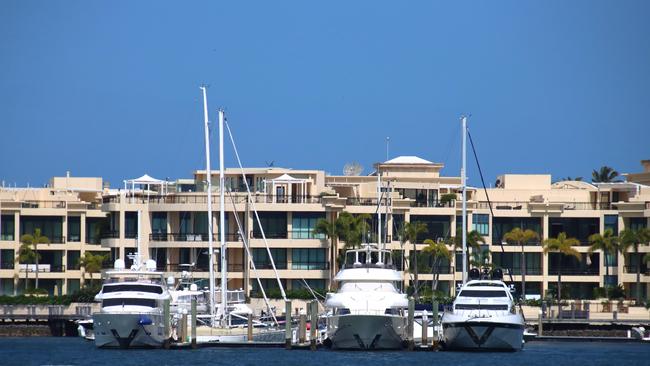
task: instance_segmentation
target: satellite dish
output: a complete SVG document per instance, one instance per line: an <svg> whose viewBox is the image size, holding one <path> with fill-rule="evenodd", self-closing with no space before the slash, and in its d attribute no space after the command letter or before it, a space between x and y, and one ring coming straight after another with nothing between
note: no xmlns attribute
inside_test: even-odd
<svg viewBox="0 0 650 366"><path fill-rule="evenodd" d="M363 167L357 162L346 163L343 169L343 174L346 176L358 176L362 173L363 169Z"/></svg>

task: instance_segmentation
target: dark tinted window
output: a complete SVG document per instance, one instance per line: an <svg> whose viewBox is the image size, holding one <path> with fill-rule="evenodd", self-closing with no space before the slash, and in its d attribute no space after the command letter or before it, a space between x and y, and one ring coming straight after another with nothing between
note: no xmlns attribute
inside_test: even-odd
<svg viewBox="0 0 650 366"><path fill-rule="evenodd" d="M102 305L103 307L112 306L124 306L131 305L140 306L144 306L153 308L156 307L156 301L153 299L129 298L118 298L116 299L107 299L103 300Z"/></svg>
<svg viewBox="0 0 650 366"><path fill-rule="evenodd" d="M460 292L458 296L463 297L507 297L507 295L505 291L483 290L464 290Z"/></svg>
<svg viewBox="0 0 650 366"><path fill-rule="evenodd" d="M154 286L135 284L120 284L118 285L106 285L103 289L103 293L107 293L127 291L145 292L149 293L162 294L163 290L160 286Z"/></svg>

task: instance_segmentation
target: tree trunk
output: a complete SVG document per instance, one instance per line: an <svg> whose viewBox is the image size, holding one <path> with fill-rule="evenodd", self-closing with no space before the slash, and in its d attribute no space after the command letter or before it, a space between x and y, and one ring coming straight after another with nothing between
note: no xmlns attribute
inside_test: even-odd
<svg viewBox="0 0 650 366"><path fill-rule="evenodd" d="M28 264L26 264L25 277L25 291L27 291L28 287L28 268L29 270Z"/></svg>
<svg viewBox="0 0 650 366"><path fill-rule="evenodd" d="M526 271L526 264L523 241L521 244L521 266L522 286L522 300L525 301L526 297L525 277Z"/></svg>
<svg viewBox="0 0 650 366"><path fill-rule="evenodd" d="M418 270L417 251L416 244L417 243L413 242L413 253L414 279L414 297L416 300L419 298L419 294L418 287L419 289Z"/></svg>
<svg viewBox="0 0 650 366"><path fill-rule="evenodd" d="M433 276L432 281L432 297L433 297L435 292L437 289L437 281L438 283L437 276L439 271L438 264L438 260L434 258L434 262L432 268L432 272Z"/></svg>
<svg viewBox="0 0 650 366"><path fill-rule="evenodd" d="M608 293L608 288L607 279L609 276L608 256L608 255L606 251L604 251L605 269L606 269L605 279L604 283L605 291L606 298L609 298Z"/></svg>
<svg viewBox="0 0 650 366"><path fill-rule="evenodd" d="M638 304L641 304L641 296L640 275L640 269L642 261L637 247L635 251L637 255L637 259L636 278L636 288L637 296L636 296Z"/></svg>
<svg viewBox="0 0 650 366"><path fill-rule="evenodd" d="M558 269L558 286L557 290L558 298L558 318L560 319L562 318L561 301L561 272L563 261L563 255L564 254L560 253L560 265Z"/></svg>
<svg viewBox="0 0 650 366"><path fill-rule="evenodd" d="M38 289L39 287L39 282L38 278L39 270L39 256L37 248L37 244L36 243L34 244L35 250L35 255L36 253L35 260L36 264L35 281L35 289Z"/></svg>

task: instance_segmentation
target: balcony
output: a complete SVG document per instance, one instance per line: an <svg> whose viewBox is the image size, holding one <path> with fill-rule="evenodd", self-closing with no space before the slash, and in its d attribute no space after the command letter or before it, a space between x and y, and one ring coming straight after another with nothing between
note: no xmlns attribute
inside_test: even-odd
<svg viewBox="0 0 650 366"><path fill-rule="evenodd" d="M562 276L573 276L578 275L595 276L599 276L599 270L596 268L562 268ZM558 275L559 273L558 268L550 268L548 275Z"/></svg>
<svg viewBox="0 0 650 366"><path fill-rule="evenodd" d="M66 202L64 201L24 201L26 202L21 202L21 208L46 208L65 209L66 207Z"/></svg>
<svg viewBox="0 0 650 366"><path fill-rule="evenodd" d="M288 231L266 231L265 229L264 233L266 238L269 239L287 239L288 237ZM255 230L250 232L250 238L255 239L263 239L261 231L257 231Z"/></svg>
<svg viewBox="0 0 650 366"><path fill-rule="evenodd" d="M67 266L63 265L39 264L38 265L34 264L19 264L19 272L26 272L33 273L37 271L37 268L39 273L56 273L65 272Z"/></svg>
<svg viewBox="0 0 650 366"><path fill-rule="evenodd" d="M307 230L292 230L287 232L288 233L288 237L292 239L316 239L323 240L327 237L323 234L317 234L312 232L314 231L310 230L306 231Z"/></svg>
<svg viewBox="0 0 650 366"><path fill-rule="evenodd" d="M149 240L155 242L207 242L209 237L208 233L153 233L149 235ZM226 241L239 241L242 239L238 233L226 233L225 235ZM220 240L220 233L214 233L212 237L212 241L216 241Z"/></svg>
<svg viewBox="0 0 650 366"><path fill-rule="evenodd" d="M207 204L207 195L167 195L169 196L129 197L112 196L103 198L103 203L106 204L112 203L116 204L123 203L142 203L165 204ZM254 203L277 203L300 204L318 204L322 202L321 196L281 196L261 194L252 194L251 198ZM233 201L237 204L245 204L248 200L247 196L241 194L226 198L227 205ZM219 196L215 194L212 198L212 204L219 204Z"/></svg>

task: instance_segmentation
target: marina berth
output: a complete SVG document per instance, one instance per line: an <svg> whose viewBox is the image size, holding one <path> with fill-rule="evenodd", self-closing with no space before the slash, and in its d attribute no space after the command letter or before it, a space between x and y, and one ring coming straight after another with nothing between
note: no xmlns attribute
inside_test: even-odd
<svg viewBox="0 0 650 366"><path fill-rule="evenodd" d="M123 261L117 259L115 269L104 272L104 283L100 292L96 295L95 300L101 302L101 310L93 314L93 326L95 343L97 347L117 347L122 348L145 347L161 347L170 336L165 328L165 324L168 320L164 307L166 302L170 301L171 297L164 280L163 273L155 271L155 262L150 260L144 269L134 266L134 270L125 270Z"/></svg>
<svg viewBox="0 0 650 366"><path fill-rule="evenodd" d="M342 270L338 272L334 280L339 283L339 290L335 293L328 293L325 304L327 311L327 337L325 344L335 349L398 349L403 348L407 339L407 323L406 310L408 303L406 296L397 289L396 283L400 281L401 275L392 265L390 251L378 249L376 244L366 244L360 249L346 251L346 260Z"/></svg>
<svg viewBox="0 0 650 366"><path fill-rule="evenodd" d="M523 349L524 320L523 316L517 312L511 290L502 280L502 272L498 268L490 272L486 270L480 275L478 269L471 269L470 274L470 281L461 287L450 311L445 312L442 318L443 338L442 342L445 349L452 350L494 350L515 351Z"/></svg>

